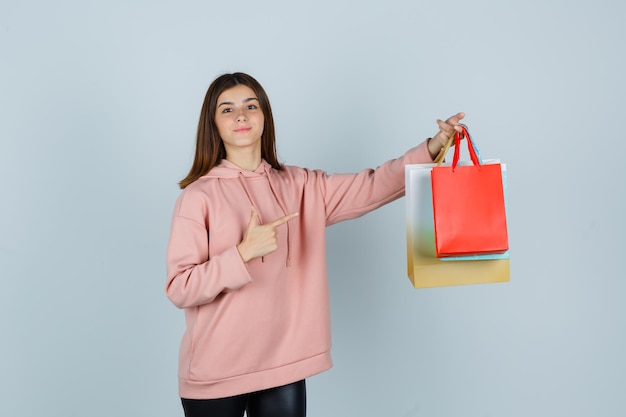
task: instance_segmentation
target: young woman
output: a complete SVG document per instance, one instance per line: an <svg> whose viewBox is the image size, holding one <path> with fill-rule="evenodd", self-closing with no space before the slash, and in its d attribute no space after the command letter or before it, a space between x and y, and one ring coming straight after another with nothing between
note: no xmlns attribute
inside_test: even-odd
<svg viewBox="0 0 626 417"><path fill-rule="evenodd" d="M220 75L209 87L200 116L194 161L189 174L179 184L184 190L175 204L167 256L167 296L176 306L185 310L187 328L181 343L179 362L179 391L186 417L240 417L247 411L247 417L304 417L306 413L305 378L331 368L329 303L325 251L325 228L332 224L361 216L404 195L404 165L431 162L465 115L459 113L444 121L438 120L439 132L398 159L388 161L376 169L367 169L355 174L333 174L280 164L276 156L274 123L268 97L259 83L246 73Z"/></svg>

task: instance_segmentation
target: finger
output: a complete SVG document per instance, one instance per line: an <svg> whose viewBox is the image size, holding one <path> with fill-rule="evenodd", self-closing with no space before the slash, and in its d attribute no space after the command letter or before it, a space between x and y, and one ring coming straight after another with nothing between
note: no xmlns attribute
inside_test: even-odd
<svg viewBox="0 0 626 417"><path fill-rule="evenodd" d="M462 119L465 117L465 113L464 112L460 112L455 115L452 116L446 120L446 122L454 126L459 124L461 119Z"/></svg>
<svg viewBox="0 0 626 417"><path fill-rule="evenodd" d="M465 113L461 112L454 115L455 116L448 117L444 123L445 123L455 129L459 129L458 128L461 123L461 119L465 118Z"/></svg>
<svg viewBox="0 0 626 417"><path fill-rule="evenodd" d="M253 208L252 208L250 217L248 225L248 229L250 229L253 227L258 225L258 216L255 209Z"/></svg>
<svg viewBox="0 0 626 417"><path fill-rule="evenodd" d="M447 122L441 121L443 120L438 119L437 122L439 129L443 132L449 137L454 134L455 130L455 127L451 125Z"/></svg>
<svg viewBox="0 0 626 417"><path fill-rule="evenodd" d="M275 228L285 223L293 218L298 216L300 214L297 212L295 212L282 217L268 224L270 226Z"/></svg>
<svg viewBox="0 0 626 417"><path fill-rule="evenodd" d="M463 133L462 125L460 123L461 119L465 118L465 113L460 112L455 115L449 118L444 122L438 119L437 121L439 128L449 136L453 135L456 132Z"/></svg>

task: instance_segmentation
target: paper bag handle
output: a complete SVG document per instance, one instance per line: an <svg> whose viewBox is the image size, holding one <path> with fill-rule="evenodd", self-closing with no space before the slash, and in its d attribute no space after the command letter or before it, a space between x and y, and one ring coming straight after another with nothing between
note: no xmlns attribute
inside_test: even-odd
<svg viewBox="0 0 626 417"><path fill-rule="evenodd" d="M455 148L452 165L453 170L458 164L460 156L460 143L463 138L467 139L469 153L473 164L479 168L482 163L478 150L470 135L466 125L461 124L462 132L455 131L455 132L448 140L437 156L434 161L439 166L443 163L445 156L454 141L455 145Z"/></svg>

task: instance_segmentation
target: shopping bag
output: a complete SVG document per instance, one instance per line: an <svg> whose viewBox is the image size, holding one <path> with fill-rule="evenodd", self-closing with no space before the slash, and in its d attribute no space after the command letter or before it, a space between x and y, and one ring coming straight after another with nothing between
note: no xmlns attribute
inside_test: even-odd
<svg viewBox="0 0 626 417"><path fill-rule="evenodd" d="M510 256L509 250L502 253L484 254L453 256L438 258L443 261L475 260L500 259L508 259ZM498 160L488 160L483 163L500 163L502 170L502 179L504 192L505 212L507 209L507 177L506 164L502 163ZM507 216L508 219L508 213Z"/></svg>
<svg viewBox="0 0 626 417"><path fill-rule="evenodd" d="M407 253L407 270L409 279L415 288L428 288L450 286L506 282L510 281L510 263L508 251L501 254L458 256L442 258L437 258L435 247L431 171L435 166L451 166L451 164L442 162L449 148L456 138L452 136L435 160L435 164L414 164L405 166ZM506 165L495 159L481 160L477 147L474 150L476 159L483 164L500 164L506 204ZM459 161L457 165L464 166L474 163L466 161Z"/></svg>
<svg viewBox="0 0 626 417"><path fill-rule="evenodd" d="M415 288L425 288L503 282L510 281L509 253L463 257L437 258L435 247L432 195L431 170L438 164L414 164L405 166L406 204L407 260L407 269L409 279ZM500 160L485 160L483 164L497 164ZM463 166L468 162L458 162ZM500 164L505 170L506 164Z"/></svg>
<svg viewBox="0 0 626 417"><path fill-rule="evenodd" d="M433 212L436 255L440 258L454 256L492 254L505 253L508 249L508 239L502 170L500 164L485 164L480 161L476 148L467 129L463 126L463 133L455 133L455 151L451 166L434 166L431 171ZM460 146L462 137L466 139L472 164L464 166L459 165Z"/></svg>

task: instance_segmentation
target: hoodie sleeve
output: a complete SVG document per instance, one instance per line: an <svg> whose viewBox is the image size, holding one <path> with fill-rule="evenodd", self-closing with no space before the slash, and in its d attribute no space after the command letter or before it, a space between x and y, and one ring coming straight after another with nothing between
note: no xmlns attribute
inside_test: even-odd
<svg viewBox="0 0 626 417"><path fill-rule="evenodd" d="M229 248L223 252L209 259L209 233L204 221L206 217L200 200L196 198L185 198L184 192L177 202L175 207L167 253L167 274L166 295L178 308L187 308L209 303L215 299L220 293L232 291L244 286L252 281L251 277L235 246Z"/></svg>
<svg viewBox="0 0 626 417"><path fill-rule="evenodd" d="M361 216L381 206L404 196L405 188L405 164L432 163L433 161L428 150L426 140L418 146L407 151L402 157L390 160L375 169L367 169L355 174L335 174L327 176L323 186L323 192L326 210L327 225Z"/></svg>

